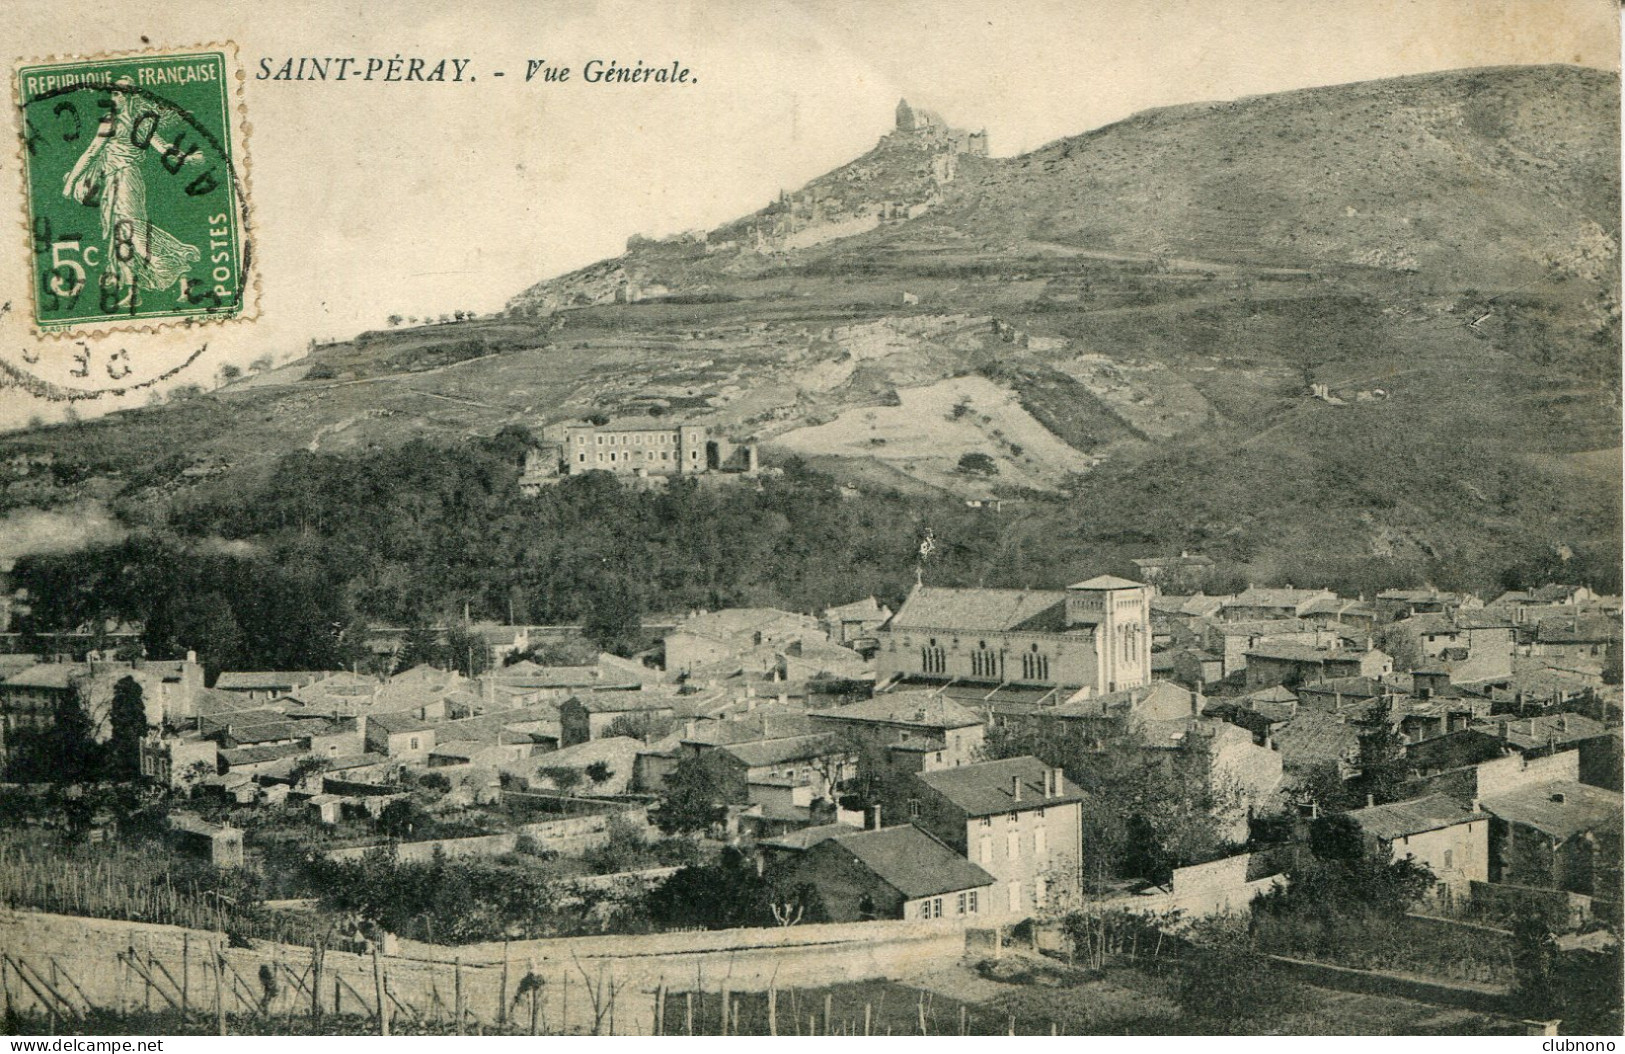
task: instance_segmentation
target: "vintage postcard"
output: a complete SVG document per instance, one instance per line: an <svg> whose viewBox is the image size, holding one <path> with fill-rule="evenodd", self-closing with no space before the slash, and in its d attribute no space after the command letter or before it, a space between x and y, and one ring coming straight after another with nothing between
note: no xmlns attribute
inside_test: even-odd
<svg viewBox="0 0 1625 1054"><path fill-rule="evenodd" d="M68 1050L90 1035L185 1048L255 1036L444 1037L1049 1037L1248 1036L1519 1037L1548 1051L1609 1050L1622 1031L1621 18L1610 0L670 0L125 3L58 0L5 7L0 235L0 1018L16 1049Z"/></svg>

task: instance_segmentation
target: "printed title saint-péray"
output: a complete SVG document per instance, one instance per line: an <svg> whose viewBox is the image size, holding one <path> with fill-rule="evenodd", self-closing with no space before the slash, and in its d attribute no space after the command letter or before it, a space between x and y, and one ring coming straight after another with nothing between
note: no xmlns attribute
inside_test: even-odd
<svg viewBox="0 0 1625 1054"><path fill-rule="evenodd" d="M397 54L389 57L260 57L255 79L265 81L356 81L468 83L477 80L470 58L427 58ZM539 59L526 59L523 80L550 83L581 82L595 84L646 84L669 85L698 83L693 71L679 61L652 65L640 59L628 63L618 59L590 59L576 68ZM506 70L490 69L490 77L505 78Z"/></svg>

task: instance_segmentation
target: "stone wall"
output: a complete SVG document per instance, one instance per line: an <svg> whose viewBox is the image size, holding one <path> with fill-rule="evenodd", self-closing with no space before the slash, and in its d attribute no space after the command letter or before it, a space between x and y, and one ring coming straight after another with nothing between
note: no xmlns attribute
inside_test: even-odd
<svg viewBox="0 0 1625 1054"><path fill-rule="evenodd" d="M400 940L394 953L377 958L393 1019L452 1020L456 990L461 989L470 1027L497 1022L504 1013L526 1022L530 1003L514 997L527 973L542 981L538 1005L541 1032L650 1034L655 991L743 991L816 986L866 979L907 977L963 956L965 929L951 922L875 922L850 924L499 943L451 947ZM309 1014L312 952L304 947L257 942L250 948L227 948L223 934L176 927L0 910L0 950L49 971L49 959L74 983L70 1001L112 1008L162 1007L185 986L190 1007L202 1017L213 1019L216 978L209 965L218 953L230 964L220 993L230 1012L239 1013L261 997L260 972L266 966L281 979L268 1009L273 1014ZM317 992L325 1009L350 1013L372 1013L377 1000L372 956L328 950ZM11 976L11 993L23 1010L39 1005ZM143 970L159 980L151 986L140 976ZM162 964L166 973L146 967L149 960Z"/></svg>

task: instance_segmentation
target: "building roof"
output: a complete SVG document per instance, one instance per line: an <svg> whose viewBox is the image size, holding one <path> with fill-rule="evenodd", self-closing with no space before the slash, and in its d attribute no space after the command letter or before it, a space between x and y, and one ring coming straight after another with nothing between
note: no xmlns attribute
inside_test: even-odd
<svg viewBox="0 0 1625 1054"><path fill-rule="evenodd" d="M1416 799L1369 807L1352 811L1349 815L1366 833L1387 841L1487 818L1483 814L1465 807L1442 793Z"/></svg>
<svg viewBox="0 0 1625 1054"><path fill-rule="evenodd" d="M1270 588L1249 586L1245 591L1235 597L1227 606L1244 607L1298 607L1313 600L1333 595L1328 590L1317 589Z"/></svg>
<svg viewBox="0 0 1625 1054"><path fill-rule="evenodd" d="M908 900L991 886L995 880L987 872L925 832L911 825L839 834L817 843L827 853L833 847L853 858Z"/></svg>
<svg viewBox="0 0 1625 1054"><path fill-rule="evenodd" d="M330 675L326 672L312 671L227 671L219 674L214 687L224 691L246 691L253 690L284 691L312 683Z"/></svg>
<svg viewBox="0 0 1625 1054"><path fill-rule="evenodd" d="M431 730L433 726L405 712L387 712L367 715L367 727L369 731L375 728L382 730L388 735Z"/></svg>
<svg viewBox="0 0 1625 1054"><path fill-rule="evenodd" d="M1369 655L1378 654L1374 651L1360 651L1320 648L1309 645L1290 643L1264 643L1246 651L1247 658L1304 663L1323 664L1331 662L1361 662Z"/></svg>
<svg viewBox="0 0 1625 1054"><path fill-rule="evenodd" d="M843 721L890 724L937 729L952 729L983 724L981 716L956 702L937 693L926 691L902 691L889 693L843 707L815 712L814 717Z"/></svg>
<svg viewBox="0 0 1625 1054"><path fill-rule="evenodd" d="M1528 785L1507 793L1483 799L1484 810L1505 821L1536 829L1559 839L1567 839L1583 832L1608 826L1619 827L1625 802L1621 794L1577 782L1563 781Z"/></svg>
<svg viewBox="0 0 1625 1054"><path fill-rule="evenodd" d="M1272 737L1282 756L1283 764L1294 767L1344 759L1359 746L1359 733L1336 715L1313 709L1299 710L1289 721L1274 728Z"/></svg>
<svg viewBox="0 0 1625 1054"><path fill-rule="evenodd" d="M730 744L719 748L749 767L758 767L825 756L842 750L834 735L820 734Z"/></svg>
<svg viewBox="0 0 1625 1054"><path fill-rule="evenodd" d="M1050 768L1034 756L1021 757L984 762L916 774L916 778L948 800L968 816L980 817L1081 801L1084 797L1078 787L1062 777L1060 794L1046 799L1044 793L1045 777ZM1022 790L1019 802L1015 796L1014 784L1019 778Z"/></svg>
<svg viewBox="0 0 1625 1054"><path fill-rule="evenodd" d="M787 832L773 838L763 840L758 844L776 848L800 851L805 850L832 838L854 833L857 829L849 825L836 823L809 827Z"/></svg>
<svg viewBox="0 0 1625 1054"><path fill-rule="evenodd" d="M1514 625L1511 619L1492 611L1481 609L1464 609L1449 613L1437 612L1416 614L1395 624L1417 634L1452 634L1470 630L1497 629L1512 629Z"/></svg>
<svg viewBox="0 0 1625 1054"><path fill-rule="evenodd" d="M1578 644L1619 643L1622 637L1621 619L1604 615L1558 615L1539 619L1535 638L1538 643L1574 643Z"/></svg>
<svg viewBox="0 0 1625 1054"><path fill-rule="evenodd" d="M689 633L727 641L742 635L773 631L781 635L792 635L797 632L823 633L817 620L809 616L773 608L732 608L711 612L698 613L683 620L672 630L672 634Z"/></svg>
<svg viewBox="0 0 1625 1054"><path fill-rule="evenodd" d="M1493 718L1475 722L1472 727L1500 737L1513 747L1521 750L1540 749L1552 744L1564 745L1608 734L1609 730L1605 725L1589 717L1575 713L1558 713L1525 718Z"/></svg>
<svg viewBox="0 0 1625 1054"><path fill-rule="evenodd" d="M295 743L260 746L248 746L219 750L219 757L230 767L276 761L298 756L307 752L305 747Z"/></svg>
<svg viewBox="0 0 1625 1054"><path fill-rule="evenodd" d="M673 696L640 692L614 692L606 694L577 695L564 702L561 707L576 703L589 713L625 713L642 712L655 713L673 710L677 700Z"/></svg>
<svg viewBox="0 0 1625 1054"><path fill-rule="evenodd" d="M1145 588L1144 584L1115 576L1101 575L1069 586L1067 590L1087 590L1091 591Z"/></svg>
<svg viewBox="0 0 1625 1054"><path fill-rule="evenodd" d="M1246 636L1244 637L1279 635L1311 635L1324 630L1313 623L1295 618L1284 618L1280 619L1259 619L1212 623L1213 630L1222 636Z"/></svg>
<svg viewBox="0 0 1625 1054"><path fill-rule="evenodd" d="M1336 615L1339 619L1346 615L1366 616L1375 618L1378 613L1374 607L1364 601L1349 599L1334 596L1316 599L1303 606L1299 614L1305 615L1328 614Z"/></svg>
<svg viewBox="0 0 1625 1054"><path fill-rule="evenodd" d="M891 631L923 629L999 632L1026 629L1042 632L1055 632L1064 628L1065 592L1052 590L966 589L916 586L886 627Z"/></svg>
<svg viewBox="0 0 1625 1054"><path fill-rule="evenodd" d="M597 432L677 432L680 428L692 426L683 420L664 416L644 416L637 417L614 418L602 425L596 425L586 421L570 422L565 426L567 430L579 429Z"/></svg>
<svg viewBox="0 0 1625 1054"><path fill-rule="evenodd" d="M831 622L854 621L871 621L888 617L891 613L889 608L879 604L873 595L860 600L842 605L831 607L825 610L824 617Z"/></svg>

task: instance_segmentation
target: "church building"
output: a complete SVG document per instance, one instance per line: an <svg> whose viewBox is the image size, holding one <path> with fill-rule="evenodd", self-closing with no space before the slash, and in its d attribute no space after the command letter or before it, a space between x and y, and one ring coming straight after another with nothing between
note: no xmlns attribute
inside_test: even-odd
<svg viewBox="0 0 1625 1054"><path fill-rule="evenodd" d="M1058 590L963 589L916 586L895 616L878 632L877 677L880 683L901 675L903 680L1057 687L1107 693L1151 684L1150 587L1121 578L1101 576Z"/></svg>

